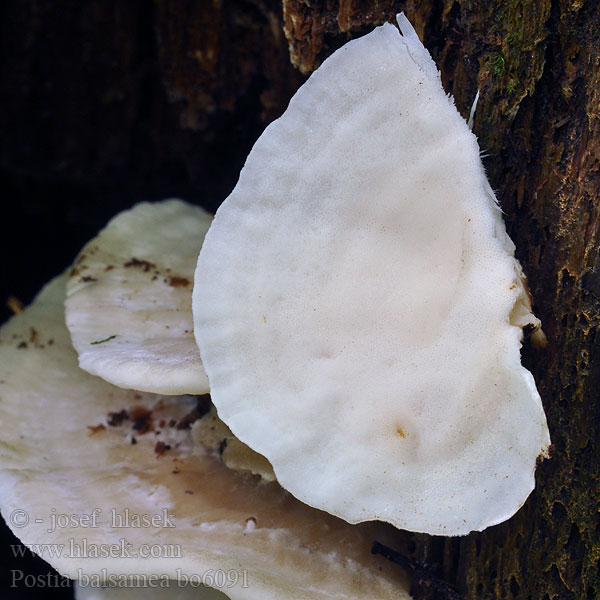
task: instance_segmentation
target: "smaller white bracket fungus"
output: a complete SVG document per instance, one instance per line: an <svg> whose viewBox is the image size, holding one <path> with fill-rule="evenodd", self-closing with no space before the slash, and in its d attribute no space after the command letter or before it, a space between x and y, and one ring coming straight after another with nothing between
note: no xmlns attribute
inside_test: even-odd
<svg viewBox="0 0 600 600"><path fill-rule="evenodd" d="M100 233L84 247L76 260L67 286L66 319L81 368L121 387L166 394L200 394L208 392L208 382L193 335L191 300L193 274L200 246L213 218L201 208L173 199L155 203L142 203L114 217Z"/></svg>
<svg viewBox="0 0 600 600"><path fill-rule="evenodd" d="M0 508L4 518L25 545L54 544L59 551L42 556L64 576L85 581L124 580L127 576L180 578L192 575L225 591L232 600L364 600L409 600L404 577L393 564L370 552L374 539L391 546L399 544L396 530L383 524L351 525L297 501L276 483L262 483L258 477L229 470L215 454L210 420L204 423L205 435L190 432L187 416L197 403L192 396L163 396L118 388L79 369L64 321L65 275L47 285L31 306L0 328ZM216 578L216 571L232 575Z"/></svg>
<svg viewBox="0 0 600 600"><path fill-rule="evenodd" d="M271 482L276 480L272 467L266 458L256 452L233 436L229 428L218 418L215 408L211 406L209 412L201 419L194 422L191 427L192 440L210 450L218 450L224 464L230 469L241 472L246 471L255 475L259 475L264 481Z"/></svg>
<svg viewBox="0 0 600 600"><path fill-rule="evenodd" d="M251 448L236 438L232 434L226 441L226 445L222 454L222 458L225 465L229 468L236 471L247 471L258 476L259 474L264 481L272 482L277 480L276 479L272 466L265 457L251 449Z"/></svg>
<svg viewBox="0 0 600 600"><path fill-rule="evenodd" d="M404 15L398 16L402 35L389 23L335 51L296 93L283 116L267 128L249 155L235 189L219 209L201 251L196 272L193 303L195 332L218 412L235 436L269 460L281 485L303 501L353 523L379 518L407 530L458 536L499 523L515 513L533 489L536 458L547 451L549 436L541 401L530 373L519 364L524 325L538 329L514 250L482 166L476 138L443 89L436 66Z"/></svg>

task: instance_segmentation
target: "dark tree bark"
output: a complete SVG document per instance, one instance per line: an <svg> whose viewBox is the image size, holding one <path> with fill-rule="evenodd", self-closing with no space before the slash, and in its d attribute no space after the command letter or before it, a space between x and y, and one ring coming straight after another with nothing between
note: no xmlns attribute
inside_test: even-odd
<svg viewBox="0 0 600 600"><path fill-rule="evenodd" d="M600 597L600 452L594 447L600 436L600 339L597 335L600 312L599 196L600 192L600 5L592 0L406 0L282 0L225 0L210 2L159 0L154 2L6 0L2 7L0 165L4 193L3 222L11 230L3 234L2 297L13 293L27 302L42 283L70 262L81 245L115 212L140 200L178 194L214 210L233 186L243 160L265 125L280 114L305 76L336 48L404 9L439 66L446 90L454 95L459 110L466 116L477 89L482 92L473 127L487 156L485 164L506 216L507 226L530 281L536 309L550 341L542 352L524 347L524 363L534 374L546 409L554 448L553 457L538 468L536 490L517 515L504 524L459 539L407 534L410 557L421 565L413 591L416 598L442 596L421 573L443 579L469 598L579 599Z"/></svg>

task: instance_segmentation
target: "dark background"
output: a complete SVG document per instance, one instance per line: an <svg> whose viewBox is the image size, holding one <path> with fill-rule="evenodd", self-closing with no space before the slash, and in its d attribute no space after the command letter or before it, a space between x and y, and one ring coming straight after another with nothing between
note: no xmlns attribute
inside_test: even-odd
<svg viewBox="0 0 600 600"><path fill-rule="evenodd" d="M229 2L227 21L207 3L84 1L6 1L0 5L2 36L0 50L0 182L2 193L2 257L0 277L1 320L11 314L3 301L11 294L28 303L39 288L71 262L78 251L114 214L138 201L180 197L214 210L232 188L249 149L267 122L278 116L299 80L283 51L277 56L272 46L253 48L268 18L280 18L277 13L249 2ZM288 69L287 88L274 90L263 65L268 60L271 71Z"/></svg>

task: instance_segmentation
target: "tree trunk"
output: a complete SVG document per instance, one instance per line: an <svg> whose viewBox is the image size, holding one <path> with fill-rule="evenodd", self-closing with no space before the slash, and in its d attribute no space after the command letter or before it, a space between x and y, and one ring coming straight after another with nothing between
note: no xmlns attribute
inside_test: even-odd
<svg viewBox="0 0 600 600"><path fill-rule="evenodd" d="M596 339L600 313L599 197L600 181L600 5L592 0L454 0L282 0L214 0L100 1L6 0L2 7L0 176L6 202L2 213L11 230L3 235L2 298L14 293L27 302L45 281L68 264L80 247L111 215L139 200L180 195L214 210L233 186L250 147L267 123L279 115L306 76L337 47L404 10L440 67L445 90L453 94L461 114L467 116L477 89L481 93L474 124L493 188L497 193L550 344L543 350L523 349L524 364L533 372L544 403L554 447L553 457L538 468L536 490L516 516L505 523L462 538L409 535L410 557L421 565L414 582L414 598L444 596L428 577L448 582L467 598L600 598L600 454L594 447L600 436L600 338Z"/></svg>

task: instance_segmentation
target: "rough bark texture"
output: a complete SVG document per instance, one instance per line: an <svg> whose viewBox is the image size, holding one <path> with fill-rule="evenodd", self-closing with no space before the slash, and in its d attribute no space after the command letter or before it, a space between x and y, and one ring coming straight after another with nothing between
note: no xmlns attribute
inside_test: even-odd
<svg viewBox="0 0 600 600"><path fill-rule="evenodd" d="M3 189L10 195L2 214L12 230L3 235L2 295L15 294L27 300L48 277L68 263L82 244L113 213L137 200L179 194L214 209L233 185L246 154L263 127L281 112L305 75L340 45L405 10L441 69L446 90L452 93L462 114L467 115L477 88L482 92L473 127L487 156L485 163L504 210L508 228L526 272L550 344L543 352L524 347L524 362L534 373L546 409L554 447L553 458L538 469L536 490L519 513L506 523L460 539L409 535L412 557L469 598L579 599L600 597L600 455L594 447L600 433L600 339L597 335L600 313L599 195L600 191L600 8L595 0L513 0L461 1L441 0L282 0L243 0L126 2L91 0L67 2L7 0L2 7L0 162ZM414 586L415 598L444 596L425 582Z"/></svg>

